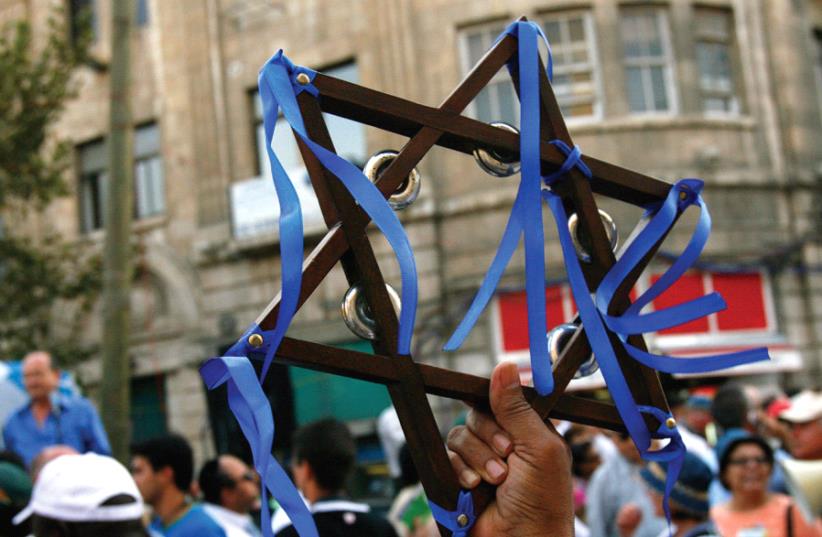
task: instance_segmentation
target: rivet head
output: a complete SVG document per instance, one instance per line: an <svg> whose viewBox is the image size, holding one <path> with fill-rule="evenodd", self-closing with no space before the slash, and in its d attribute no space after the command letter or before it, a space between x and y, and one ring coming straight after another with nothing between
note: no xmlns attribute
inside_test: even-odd
<svg viewBox="0 0 822 537"><path fill-rule="evenodd" d="M676 422L674 418L668 418L666 421L666 427L670 429L672 429L676 427Z"/></svg>
<svg viewBox="0 0 822 537"><path fill-rule="evenodd" d="M299 73L296 78L296 81L301 85L306 85L310 83L310 77L305 73Z"/></svg>
<svg viewBox="0 0 822 537"><path fill-rule="evenodd" d="M468 524L469 520L468 516L465 514L460 514L457 518L457 522L459 526L460 527L464 527Z"/></svg>
<svg viewBox="0 0 822 537"><path fill-rule="evenodd" d="M263 337L259 334L251 334L248 339L248 343L251 347L256 348L258 348L262 346L263 342Z"/></svg>

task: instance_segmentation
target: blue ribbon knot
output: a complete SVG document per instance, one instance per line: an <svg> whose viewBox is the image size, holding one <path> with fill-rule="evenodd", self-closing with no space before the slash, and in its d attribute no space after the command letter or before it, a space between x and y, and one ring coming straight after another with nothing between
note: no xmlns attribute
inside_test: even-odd
<svg viewBox="0 0 822 537"><path fill-rule="evenodd" d="M476 517L474 512L473 499L471 493L465 490L461 490L458 498L456 510L452 511L446 510L429 499L429 505L432 511L432 515L437 522L448 529L452 532L452 537L466 537L476 521ZM460 525L460 517L464 515L463 523Z"/></svg>
<svg viewBox="0 0 822 537"><path fill-rule="evenodd" d="M567 156L561 167L555 172L547 176L543 176L543 182L548 186L568 173L575 167L589 179L592 177L592 172L582 159L582 152L578 145L575 144L572 150L563 140L557 139L548 142L553 145Z"/></svg>

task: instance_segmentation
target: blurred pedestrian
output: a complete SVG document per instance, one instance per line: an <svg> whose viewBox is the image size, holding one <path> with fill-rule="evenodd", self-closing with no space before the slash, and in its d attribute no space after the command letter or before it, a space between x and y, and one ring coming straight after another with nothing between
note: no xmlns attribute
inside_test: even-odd
<svg viewBox="0 0 822 537"><path fill-rule="evenodd" d="M190 445L182 436L174 434L144 441L132 447L131 472L144 501L152 507L155 516L150 525L150 530L167 537L226 537L226 533L203 509L201 505L193 503L188 496L193 476L193 455Z"/></svg>
<svg viewBox="0 0 822 537"><path fill-rule="evenodd" d="M13 452L4 451L0 453L0 535L7 537L22 537L30 534L30 526L29 522L19 525L13 524L12 520L29 502L32 490L32 482L26 470L23 460Z"/></svg>
<svg viewBox="0 0 822 537"><path fill-rule="evenodd" d="M728 383L719 388L714 397L711 407L711 412L714 422L718 429L718 440L723 435L734 430L746 430L751 432L753 427L749 419L749 414L750 406L744 389L738 385Z"/></svg>
<svg viewBox="0 0 822 537"><path fill-rule="evenodd" d="M82 453L91 451L100 454L108 455L111 451L107 436L96 410L88 400L82 397L61 395L57 390L59 382L59 370L54 366L51 355L44 351L37 351L27 354L23 361L22 369L25 388L30 397L30 401L11 415L3 428L3 436L6 448L15 452L30 466L32 459L46 447L58 444L67 445Z"/></svg>
<svg viewBox="0 0 822 537"><path fill-rule="evenodd" d="M111 457L89 453L82 455L63 455L45 465L35 486L28 506L14 520L18 522L31 517L33 537L91 537L106 536L129 537L149 537L142 523L144 506L134 481L124 466Z"/></svg>
<svg viewBox="0 0 822 537"><path fill-rule="evenodd" d="M699 387L693 389L690 393L685 403L685 410L682 419L677 422L682 423L692 432L699 435L703 438L708 439L708 425L712 422L711 407L713 400L714 390L710 387Z"/></svg>
<svg viewBox="0 0 822 537"><path fill-rule="evenodd" d="M666 526L665 519L656 516L654 507L645 490L640 473L642 462L639 452L628 434L611 432L610 436L618 451L617 455L604 463L594 472L587 489L586 498L586 521L593 537L613 537L618 535L617 518L620 511L626 504L634 504L641 513L640 521L637 526L634 535L638 537L656 537Z"/></svg>
<svg viewBox="0 0 822 537"><path fill-rule="evenodd" d="M791 455L795 458L801 460L822 460L822 392L817 392L806 390L794 397L790 402L790 406L779 414L779 418L790 424L790 437L789 444Z"/></svg>
<svg viewBox="0 0 822 537"><path fill-rule="evenodd" d="M399 491L392 503L387 517L400 537L437 537L439 533L430 508L407 444L403 444L399 451L399 463L401 472L399 479Z"/></svg>
<svg viewBox="0 0 822 537"><path fill-rule="evenodd" d="M725 503L711 508L711 516L722 536L729 537L822 537L820 527L809 526L789 496L769 491L768 484L774 464L774 454L772 448L762 437L743 433L718 446L720 470L719 476L724 486L731 491L731 499Z"/></svg>
<svg viewBox="0 0 822 537"><path fill-rule="evenodd" d="M695 399L685 390L671 390L667 396L673 416L678 424L678 431L687 451L700 457L709 467L715 473L718 467L714 451L702 435L691 429L690 422L700 426L699 420L695 417L703 411L695 409L693 405L699 406L701 399ZM704 433L704 425L701 429Z"/></svg>
<svg viewBox="0 0 822 537"><path fill-rule="evenodd" d="M352 502L345 495L345 483L353 470L356 458L356 445L346 425L330 418L311 423L299 429L294 435L292 469L295 484L307 501L320 535L363 537L396 537L396 532L388 521L371 513L368 504ZM277 537L296 537L297 533L290 521L276 516L271 525Z"/></svg>
<svg viewBox="0 0 822 537"><path fill-rule="evenodd" d="M758 422L758 428L759 434L766 438L773 448L782 448L788 451L791 441L791 428L788 422L781 420L779 416L786 410L791 407L791 401L786 396L782 395L769 400L760 414Z"/></svg>
<svg viewBox="0 0 822 537"><path fill-rule="evenodd" d="M45 448L32 460L30 468L31 481L36 482L43 467L49 462L62 455L74 455L79 454L75 449L70 446L59 444Z"/></svg>
<svg viewBox="0 0 822 537"><path fill-rule="evenodd" d="M680 473L670 493L669 505L671 517L670 537L718 537L718 532L709 518L709 505L707 499L708 488L713 478L713 472L700 456L690 453L686 453ZM665 517L663 504L668 468L668 464L651 461L643 468L640 473L654 506L656 516ZM641 519L642 512L636 505L631 504L622 508L617 518L620 537L632 537ZM666 527L658 537L666 537L670 534Z"/></svg>
<svg viewBox="0 0 822 537"><path fill-rule="evenodd" d="M394 480L394 484L398 489L402 486L397 482L401 480L401 466L399 457L400 449L405 445L406 441L398 415L394 406L392 405L383 410L377 418L376 426L377 432L383 451L385 455L390 477Z"/></svg>
<svg viewBox="0 0 822 537"><path fill-rule="evenodd" d="M595 431L591 428L574 424L562 435L570 449L572 460L573 489L574 511L577 517L585 519L585 510L587 487L594 472L602 463L601 458L594 445Z"/></svg>
<svg viewBox="0 0 822 537"><path fill-rule="evenodd" d="M204 503L203 508L222 528L228 537L257 537L261 535L250 514L260 509L260 499L259 478L255 471L238 458L231 455L225 454L206 462L201 469L198 480L199 488L203 496Z"/></svg>
<svg viewBox="0 0 822 537"><path fill-rule="evenodd" d="M756 391L734 384L726 384L717 391L712 406L712 414L719 430L719 434L715 447L715 451L718 459L729 443L737 438L755 434L756 428L753 417L757 415L758 408L748 397ZM731 493L724 485L718 474L709 490L709 501L712 507L728 502L731 497ZM784 475L780 469L769 472L769 489L774 492L784 493L786 489ZM780 459L788 455L782 450L776 450L776 457Z"/></svg>

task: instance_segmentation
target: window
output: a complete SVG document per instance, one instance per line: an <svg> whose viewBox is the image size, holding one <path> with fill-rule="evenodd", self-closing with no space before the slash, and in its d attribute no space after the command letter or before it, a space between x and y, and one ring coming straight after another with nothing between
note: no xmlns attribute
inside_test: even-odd
<svg viewBox="0 0 822 537"><path fill-rule="evenodd" d="M84 145L79 148L80 197L81 225L82 231L87 232L104 227L104 205L107 195L107 157L104 140L99 140Z"/></svg>
<svg viewBox="0 0 822 537"><path fill-rule="evenodd" d="M699 76L699 84L703 112L711 113L738 113L738 100L736 96L731 66L731 57L733 40L731 15L728 11L720 9L701 8L696 11L696 57Z"/></svg>
<svg viewBox="0 0 822 537"><path fill-rule="evenodd" d="M139 219L165 213L164 178L160 150L159 129L154 122L137 128L134 135L134 216ZM108 156L104 139L81 145L78 150L79 170L80 223L82 232L90 232L104 227L108 187Z"/></svg>
<svg viewBox="0 0 822 537"><path fill-rule="evenodd" d="M338 154L361 168L367 159L365 133L365 128L362 124L329 114L322 114ZM277 121L272 142L272 146L280 162L294 181L303 176L305 181L310 182L304 168L302 158L291 130L286 120L281 116ZM258 90L254 90L252 94L254 117L258 171L262 177L270 177L270 165L266 148L265 133L263 122L262 105ZM321 70L326 75L355 83L359 81L357 64L350 62L332 68Z"/></svg>
<svg viewBox="0 0 822 537"><path fill-rule="evenodd" d="M76 41L82 35L86 32L91 32L93 41L97 40L99 36L99 32L97 16L94 0L69 0L68 7L70 22L69 30L72 41Z"/></svg>
<svg viewBox="0 0 822 537"><path fill-rule="evenodd" d="M136 5L135 19L134 21L135 25L140 26L146 26L149 22L149 11L148 0L137 0Z"/></svg>
<svg viewBox="0 0 822 537"><path fill-rule="evenodd" d="M601 107L594 39L593 25L589 13L577 12L573 13L551 14L543 19L543 27L552 49L553 67L553 89L562 112L566 118L573 118L599 116Z"/></svg>
<svg viewBox="0 0 822 537"><path fill-rule="evenodd" d="M819 111L822 115L822 28L815 28L814 33L815 57L814 74L816 82L817 95L819 107Z"/></svg>
<svg viewBox="0 0 822 537"><path fill-rule="evenodd" d="M502 68L492 79L484 89L476 96L468 110L469 115L481 121L490 122L502 121L515 126L519 126L519 106L518 99L506 68ZM504 24L498 23L477 28L466 29L461 35L463 72L468 73L492 45L505 28Z"/></svg>
<svg viewBox="0 0 822 537"><path fill-rule="evenodd" d="M626 85L629 108L632 113L675 112L675 101L672 77L672 58L666 16L662 9L642 9L628 8L621 15L621 28Z"/></svg>
<svg viewBox="0 0 822 537"><path fill-rule="evenodd" d="M134 139L134 174L135 188L134 192L135 208L135 217L139 219L160 214L165 212L164 180L160 150L159 130L155 122L136 129Z"/></svg>

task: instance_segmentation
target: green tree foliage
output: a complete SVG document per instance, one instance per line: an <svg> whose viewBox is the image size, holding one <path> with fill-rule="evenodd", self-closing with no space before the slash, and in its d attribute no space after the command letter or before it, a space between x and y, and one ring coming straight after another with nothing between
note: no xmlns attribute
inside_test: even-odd
<svg viewBox="0 0 822 537"><path fill-rule="evenodd" d="M57 13L49 22L47 38L41 43L33 38L32 27L25 21L9 24L0 31L0 175L0 294L0 358L19 358L29 350L40 348L50 349L61 363L72 362L85 356L75 334L84 312L89 309L100 286L99 258L85 254L82 248L64 241L53 227L55 223L49 219L48 203L71 192L64 179L71 162L71 145L50 135L49 127L59 116L67 100L75 95L72 79L73 70L85 60L90 31L69 37L63 13ZM37 232L33 233L30 225L17 225L37 221Z"/></svg>

